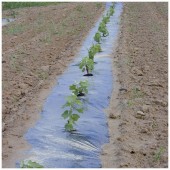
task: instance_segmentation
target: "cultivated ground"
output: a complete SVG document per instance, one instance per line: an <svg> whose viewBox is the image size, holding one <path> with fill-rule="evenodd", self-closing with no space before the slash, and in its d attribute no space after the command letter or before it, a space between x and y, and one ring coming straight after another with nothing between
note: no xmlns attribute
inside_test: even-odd
<svg viewBox="0 0 170 170"><path fill-rule="evenodd" d="M110 138L110 143L104 146L102 154L102 161L103 167L126 167L130 168L139 167L168 167L168 3L124 3L124 11L122 15L120 35L116 51L113 55L113 75L116 80L110 106L107 110ZM61 3L56 6L40 7L34 7L27 9L14 10L17 20L14 22L2 28L2 88L3 92L2 97L2 116L3 134L2 149L3 153L2 158L3 167L15 167L15 161L22 156L16 151L29 147L23 137L28 128L33 126L36 121L39 117L38 113L40 112L44 101L56 81L56 77L61 75L73 58L87 34L104 9L104 4L98 3ZM15 15L13 11L3 11L3 16Z"/></svg>
<svg viewBox="0 0 170 170"><path fill-rule="evenodd" d="M121 29L118 46L114 55L113 53L114 61L113 68L114 74L114 78L117 77L116 85L113 91L110 107L107 111L108 117L110 136L110 143L104 146L102 157L103 167L109 168L113 167L132 168L148 168L152 167L157 168L168 168L168 3L124 3L124 10L121 21Z"/></svg>
<svg viewBox="0 0 170 170"><path fill-rule="evenodd" d="M56 82L56 77L61 75L73 58L91 27L92 28L96 21L104 10L106 6L102 3L61 3L55 6L41 7L36 7L21 9L3 11L3 17L8 17L16 15L16 21L7 25L2 27L2 126L3 133L2 148L2 161L3 167L15 167L15 162L19 157L23 157L16 151L26 149L28 145L23 137L29 127L33 126L39 116L38 114L41 110L44 101L53 86Z"/></svg>

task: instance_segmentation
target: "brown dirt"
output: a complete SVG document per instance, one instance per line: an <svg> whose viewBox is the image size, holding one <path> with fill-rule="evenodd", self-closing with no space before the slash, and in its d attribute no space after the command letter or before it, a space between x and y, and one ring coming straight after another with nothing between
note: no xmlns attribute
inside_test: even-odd
<svg viewBox="0 0 170 170"><path fill-rule="evenodd" d="M116 76L117 80L113 93L109 109L107 111L110 136L110 143L104 146L102 154L102 163L104 168L126 168L124 167L131 168L163 168L168 167L168 3L143 3L124 3L124 9L121 20L121 30L118 44L115 54L113 54L114 60L114 79Z"/></svg>
<svg viewBox="0 0 170 170"><path fill-rule="evenodd" d="M39 116L43 103L49 92L56 82L56 78L64 71L73 58L88 32L93 26L95 22L101 14L104 9L104 3L61 3L56 6L40 7L36 7L14 10L17 15L17 20L7 25L2 28L2 88L2 126L3 133L2 148L3 153L2 158L3 167L15 167L15 161L22 157L19 151L28 148L28 145L24 139L23 136L28 128L34 125ZM10 11L3 11L3 17L12 15Z"/></svg>

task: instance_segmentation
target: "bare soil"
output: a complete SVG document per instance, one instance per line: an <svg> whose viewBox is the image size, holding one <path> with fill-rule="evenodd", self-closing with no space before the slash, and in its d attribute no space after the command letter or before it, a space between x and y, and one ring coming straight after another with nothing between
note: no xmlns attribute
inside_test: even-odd
<svg viewBox="0 0 170 170"><path fill-rule="evenodd" d="M102 158L102 163L104 168L154 168L168 168L168 3L155 3L142 2L134 3L124 3L124 9L121 20L121 27L118 45L116 51L113 55L114 61L113 65L114 79L116 79L116 83L111 100L110 106L107 111L110 136L110 143L104 146L101 158Z"/></svg>
<svg viewBox="0 0 170 170"><path fill-rule="evenodd" d="M13 10L16 15L16 21L2 27L2 127L3 132L2 141L2 164L3 168L15 167L15 162L23 156L20 151L29 147L23 136L29 127L33 126L38 118L44 101L53 86L56 82L56 78L64 71L70 62L71 62L88 32L93 26L105 8L104 3L61 3L56 6L26 8ZM9 17L14 13L9 10L7 11L3 11L3 17Z"/></svg>

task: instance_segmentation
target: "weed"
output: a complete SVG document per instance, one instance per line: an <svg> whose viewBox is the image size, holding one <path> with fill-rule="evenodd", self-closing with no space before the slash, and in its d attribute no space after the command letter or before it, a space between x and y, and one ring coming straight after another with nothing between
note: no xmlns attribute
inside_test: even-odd
<svg viewBox="0 0 170 170"><path fill-rule="evenodd" d="M20 71L20 67L21 67L18 62L17 59L18 61L18 56L14 54L10 56L10 67L15 70L18 71Z"/></svg>
<svg viewBox="0 0 170 170"><path fill-rule="evenodd" d="M157 125L156 121L153 120L152 125L151 125L153 129L157 128L158 127L158 123Z"/></svg>
<svg viewBox="0 0 170 170"><path fill-rule="evenodd" d="M69 108L62 113L62 117L65 119L67 119L67 124L66 122L65 126L66 131L71 131L75 130L74 127L75 122L80 118L79 113L83 113L84 109L83 109L81 100L79 100L77 96L74 94L71 95L66 98L66 102L63 106L63 108Z"/></svg>
<svg viewBox="0 0 170 170"><path fill-rule="evenodd" d="M132 91L132 97L135 98L139 98L144 97L144 93L137 88L133 88Z"/></svg>
<svg viewBox="0 0 170 170"><path fill-rule="evenodd" d="M82 71L83 73L86 69L87 74L89 74L94 68L94 61L88 57L84 57L81 62L80 61L79 67Z"/></svg>
<svg viewBox="0 0 170 170"><path fill-rule="evenodd" d="M36 162L33 162L30 160L26 162L22 161L21 160L20 168L45 168L43 166Z"/></svg>
<svg viewBox="0 0 170 170"><path fill-rule="evenodd" d="M163 156L164 151L165 151L163 147L160 147L158 151L155 153L154 157L154 161L160 161L162 154Z"/></svg>
<svg viewBox="0 0 170 170"><path fill-rule="evenodd" d="M69 89L71 90L74 95L78 96L82 96L88 93L88 81L86 80L84 81L80 81L79 83L75 83L71 85L70 85Z"/></svg>
<svg viewBox="0 0 170 170"><path fill-rule="evenodd" d="M129 56L126 61L127 66L131 67L133 62L133 61Z"/></svg>
<svg viewBox="0 0 170 170"><path fill-rule="evenodd" d="M133 104L132 100L129 100L127 103L128 107L131 107Z"/></svg>
<svg viewBox="0 0 170 170"><path fill-rule="evenodd" d="M97 32L94 37L94 40L99 43L100 43L101 39L101 34L98 32Z"/></svg>
<svg viewBox="0 0 170 170"><path fill-rule="evenodd" d="M42 80L46 80L48 78L49 74L48 73L41 70L42 71L38 72L38 78Z"/></svg>
<svg viewBox="0 0 170 170"><path fill-rule="evenodd" d="M8 27L6 31L5 32L5 33L13 35L18 35L16 34L23 33L25 31L25 27L22 25L14 25L16 26L12 26Z"/></svg>

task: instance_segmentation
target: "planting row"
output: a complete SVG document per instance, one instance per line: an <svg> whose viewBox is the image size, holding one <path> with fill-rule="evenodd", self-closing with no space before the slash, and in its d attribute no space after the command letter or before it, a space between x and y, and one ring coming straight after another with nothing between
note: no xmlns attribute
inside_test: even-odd
<svg viewBox="0 0 170 170"><path fill-rule="evenodd" d="M65 130L70 132L75 130L74 125L79 118L80 118L80 114L84 112L83 103L80 98L81 96L85 96L88 92L88 88L89 84L87 80L86 81L82 81L74 83L75 84L70 85L69 89L71 90L72 94L66 98L66 102L62 107L67 109L62 113L62 117L65 119L67 119L67 123L65 125ZM94 56L98 53L102 51L100 44L101 44L102 37L105 37L109 35L109 33L106 26L109 21L110 21L110 17L114 14L114 3L112 3L112 4L107 12L105 16L103 16L102 20L99 25L98 30L95 34L94 37L95 42L96 40L96 44L92 44L92 45L88 51L88 56L84 57L79 64L79 67L82 71L87 73L82 76L93 76L92 72L94 69L94 64L96 64L96 62L94 60Z"/></svg>
<svg viewBox="0 0 170 170"><path fill-rule="evenodd" d="M71 132L75 129L74 125L79 119L81 115L85 110L86 103L85 105L84 101L85 101L82 97L82 96L86 96L88 93L89 82L86 80L86 81L75 82L75 83L70 85L69 88L71 95L67 96L66 99L65 103L62 107L64 110L62 114L62 117L67 121L65 125L65 130ZM93 76L93 71L95 68L95 66L99 66L95 61L95 56L96 54L101 52L102 50L100 44L101 46L102 40L103 38L109 35L109 33L107 29L107 24L110 20L110 16L112 16L114 12L114 4L112 4L112 5L107 12L105 16L102 17L102 20L99 25L98 30L96 33L94 31L94 39L95 43L91 45L87 52L89 54L83 58L82 59L79 63L79 67L82 72L85 72L83 76ZM38 163L34 161L28 160L26 160L21 162L20 167L25 168L43 168L43 166ZM86 158L82 158L89 162L87 158L89 153L90 159L90 161L94 162L93 161L93 154L95 154L95 162L94 167L99 166L96 162L96 152L88 153L86 149L85 152ZM31 140L35 140L36 142L36 138L42 138L41 133L46 136L46 132L48 135L50 132L43 131L44 129L40 126L41 131L39 135L35 138L31 136ZM52 146L52 151L54 151L56 156L57 152L56 152L55 148L59 147L60 149L60 145L56 144L56 140L54 146ZM60 163L62 164L62 160L61 163L59 159L55 160L55 166L61 166ZM42 150L41 146L38 150L44 155L45 151L42 151ZM74 143L80 142L83 146L82 141L76 138L76 142ZM103 130L103 125L101 130L100 129L100 133L99 138L101 138L101 131L104 131ZM81 167L87 167L87 165L82 165L83 159L81 162ZM49 144L48 148L49 148L48 152L51 152L50 148L51 144L47 143ZM47 161L49 155L47 153L46 159ZM90 147L91 147L91 145L89 146L85 143L86 144L82 147L86 146ZM63 153L65 152L61 146L61 149ZM52 166L51 161L51 156L50 159L50 166ZM82 152L82 148L78 151L81 153ZM87 142L83 137L83 142ZM74 150L71 145L72 151L73 152L75 151ZM60 134L56 136L61 138ZM76 147L75 153L77 153L77 149ZM66 166L65 163L68 164L64 161L64 166ZM50 111L51 109L52 104L50 105ZM44 122L43 121L42 126L44 126ZM84 154L84 149L82 154L83 156ZM53 125L52 127L50 126L51 129L53 129ZM87 134L88 132L87 138L89 134L90 135L88 131ZM95 140L97 140L97 137L95 137ZM74 163L74 159L72 163L73 165ZM55 106L54 110L57 108ZM56 131L54 129L55 133L56 135ZM60 102L57 104L60 105ZM51 120L53 117L49 119ZM62 135L66 135L64 134L62 133ZM104 135L102 134L102 136L106 136ZM61 152L61 156L62 158L62 154ZM52 157L54 156L52 153ZM55 116L55 112L54 115L52 116ZM53 124L52 121L51 124ZM55 101L54 104L55 105Z"/></svg>

